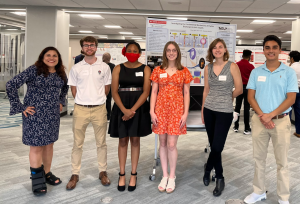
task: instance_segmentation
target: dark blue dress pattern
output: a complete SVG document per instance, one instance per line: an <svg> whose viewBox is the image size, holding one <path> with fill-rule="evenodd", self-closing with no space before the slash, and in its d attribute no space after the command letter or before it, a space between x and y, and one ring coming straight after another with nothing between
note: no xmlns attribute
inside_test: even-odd
<svg viewBox="0 0 300 204"><path fill-rule="evenodd" d="M42 74L37 76L37 69L34 64L7 82L6 89L9 99L11 107L10 110L10 116L18 113L22 113L23 123L23 136L22 140L25 145L34 146L43 146L51 144L58 140L60 121L60 104L65 105L65 99L69 86L59 77L57 73L50 73L47 78ZM18 90L25 82L27 85L27 92L24 98L24 104L21 103L18 94ZM34 115L27 114L27 118L22 112L29 106L33 106L35 111Z"/></svg>

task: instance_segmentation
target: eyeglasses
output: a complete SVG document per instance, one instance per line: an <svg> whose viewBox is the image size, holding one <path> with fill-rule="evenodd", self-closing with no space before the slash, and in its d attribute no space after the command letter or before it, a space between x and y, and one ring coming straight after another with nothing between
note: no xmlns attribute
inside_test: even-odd
<svg viewBox="0 0 300 204"><path fill-rule="evenodd" d="M167 53L176 52L178 51L175 49L172 50L168 49L166 51Z"/></svg>
<svg viewBox="0 0 300 204"><path fill-rule="evenodd" d="M95 48L97 46L94 44L89 44L91 45L86 44L82 46L85 48L90 48L88 47L92 48Z"/></svg>

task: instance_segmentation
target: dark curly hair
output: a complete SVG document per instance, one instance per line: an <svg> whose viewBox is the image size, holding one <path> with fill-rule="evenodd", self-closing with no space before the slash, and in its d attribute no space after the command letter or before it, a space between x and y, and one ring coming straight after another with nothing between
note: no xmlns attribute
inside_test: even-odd
<svg viewBox="0 0 300 204"><path fill-rule="evenodd" d="M65 72L65 68L62 61L61 56L58 50L54 47L46 47L40 54L37 61L36 60L35 65L37 68L37 74L39 75L43 74L46 78L49 74L48 66L43 62L44 56L47 52L52 50L56 52L58 56L58 63L55 67L56 72L61 79L64 80L65 84L67 81L67 77Z"/></svg>

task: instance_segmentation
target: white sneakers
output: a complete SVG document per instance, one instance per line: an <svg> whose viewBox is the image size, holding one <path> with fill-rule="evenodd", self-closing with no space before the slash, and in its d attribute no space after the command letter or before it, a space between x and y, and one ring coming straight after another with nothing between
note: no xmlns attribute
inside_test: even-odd
<svg viewBox="0 0 300 204"><path fill-rule="evenodd" d="M249 204L253 204L259 201L264 200L267 198L266 193L260 195L255 193L251 193L253 194L248 195L244 200L245 203ZM283 201L279 199L278 202L280 204L289 204L289 201Z"/></svg>
<svg viewBox="0 0 300 204"><path fill-rule="evenodd" d="M245 203L249 204L253 204L259 201L264 200L267 198L266 193L260 195L255 193L251 193L253 194L248 195L244 200Z"/></svg>
<svg viewBox="0 0 300 204"><path fill-rule="evenodd" d="M289 201L283 201L279 199L278 202L280 204L289 204Z"/></svg>

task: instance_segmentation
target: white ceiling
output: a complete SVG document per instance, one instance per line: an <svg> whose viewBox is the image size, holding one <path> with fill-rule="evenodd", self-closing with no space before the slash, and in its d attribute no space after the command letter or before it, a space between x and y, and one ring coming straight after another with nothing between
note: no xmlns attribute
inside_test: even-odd
<svg viewBox="0 0 300 204"><path fill-rule="evenodd" d="M287 4L288 0L0 0L0 7L18 6L22 7L31 6L55 6L61 9L66 9L70 10L75 9L82 11L90 11L91 9L105 11L122 11L127 10L133 13L143 10L147 13L161 13L187 15L194 14L201 15L209 13L212 15L218 15L218 13L225 13L237 16L241 15L258 16L262 15L272 17L282 15L296 16L300 14L300 4ZM147 16L125 15L117 15L103 14L101 20L95 19L85 19L76 14L70 13L70 22L74 27L70 27L70 33L76 34L80 30L91 30L95 33L101 35L115 35L122 31L126 31L133 32L135 36L145 36L146 20ZM268 34L276 34L284 40L290 40L290 35L282 34L291 29L292 20L276 20L275 24L265 25L250 24L253 19L235 18L217 18L205 17L201 18L197 17L189 17L189 19L201 21L223 22L226 23L237 24L238 29L253 29L254 33L237 33L244 39L261 39ZM1 11L0 15L5 15L19 19L24 20L26 18L17 16L6 11ZM104 25L119 25L123 27L122 29L109 29L104 27Z"/></svg>

